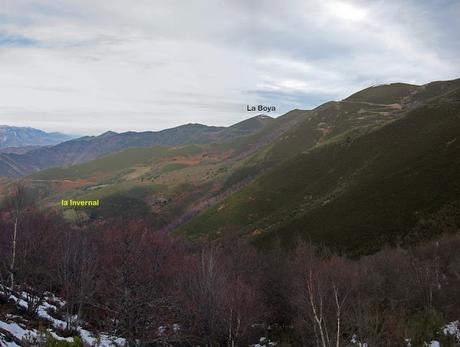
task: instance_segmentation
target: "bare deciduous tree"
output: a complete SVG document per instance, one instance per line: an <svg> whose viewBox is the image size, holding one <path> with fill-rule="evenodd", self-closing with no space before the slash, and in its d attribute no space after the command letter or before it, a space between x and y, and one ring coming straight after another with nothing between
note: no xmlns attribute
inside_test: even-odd
<svg viewBox="0 0 460 347"><path fill-rule="evenodd" d="M26 206L27 199L26 198L26 190L25 186L23 182L18 182L13 185L11 193L7 201L8 206L13 216L13 222L12 245L11 249L10 274L10 287L13 291L15 282L15 274L16 256L18 233L18 226L21 215L23 211Z"/></svg>

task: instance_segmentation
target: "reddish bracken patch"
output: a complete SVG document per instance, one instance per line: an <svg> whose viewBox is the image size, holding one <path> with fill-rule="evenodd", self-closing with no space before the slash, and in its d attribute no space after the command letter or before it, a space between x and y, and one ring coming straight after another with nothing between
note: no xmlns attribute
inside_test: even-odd
<svg viewBox="0 0 460 347"><path fill-rule="evenodd" d="M89 183L89 181L85 179L77 179L75 180L54 180L53 183L55 185L55 189L60 192L69 190L80 187Z"/></svg>

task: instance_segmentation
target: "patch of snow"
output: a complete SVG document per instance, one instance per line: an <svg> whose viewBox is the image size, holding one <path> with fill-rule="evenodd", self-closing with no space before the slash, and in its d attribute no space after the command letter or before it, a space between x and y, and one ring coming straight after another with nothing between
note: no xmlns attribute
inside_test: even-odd
<svg viewBox="0 0 460 347"><path fill-rule="evenodd" d="M50 329L47 329L47 331L54 339L59 340L64 340L68 342L73 342L73 337L69 337L65 338L58 335Z"/></svg>
<svg viewBox="0 0 460 347"><path fill-rule="evenodd" d="M251 347L273 347L277 345L277 342L272 341L265 337L260 337L259 342L259 343L251 345Z"/></svg>
<svg viewBox="0 0 460 347"><path fill-rule="evenodd" d="M10 341L7 341L5 337L0 333L0 347L20 347L19 345L14 342Z"/></svg>
<svg viewBox="0 0 460 347"><path fill-rule="evenodd" d="M459 321L453 321L444 326L441 330L442 334L446 336L451 336L455 337L456 341L460 343L460 330ZM436 340L432 340L430 343L425 342L424 346L429 347L441 347L440 342Z"/></svg>
<svg viewBox="0 0 460 347"><path fill-rule="evenodd" d="M163 336L164 335L166 331L166 327L165 326L161 326L156 330L158 330L158 334L159 336Z"/></svg>
<svg viewBox="0 0 460 347"><path fill-rule="evenodd" d="M28 330L22 327L18 324L14 322L8 322L0 321L0 329L7 331L16 338L20 340L22 340L24 337L32 335L35 336L37 335L37 331L35 329L31 330Z"/></svg>
<svg viewBox="0 0 460 347"><path fill-rule="evenodd" d="M353 336L352 334L352 339L350 341L353 346L362 347L368 347L368 344L364 342L361 342L356 334L354 334Z"/></svg>
<svg viewBox="0 0 460 347"><path fill-rule="evenodd" d="M445 336L449 335L453 336L458 340L456 341L460 342L460 322L458 321L453 321L446 325L442 330Z"/></svg>
<svg viewBox="0 0 460 347"><path fill-rule="evenodd" d="M172 325L173 332L174 331L176 333L180 331L180 329L181 329L179 324L175 323Z"/></svg>
<svg viewBox="0 0 460 347"><path fill-rule="evenodd" d="M50 293L46 293L44 300L38 306L36 314L39 318L49 321L54 329L60 330L64 330L67 325L65 321L51 316L48 312L49 310L56 311L66 303L62 300ZM89 331L84 329L79 325L73 327L81 337L84 343L90 346L107 347L115 347L125 345L126 341L124 338L113 336L103 333L95 336ZM38 333L35 329L29 330L23 328L15 322L8 323L0 321L0 327L9 332L15 337L21 340L25 337L37 337ZM18 293L8 295L8 300L12 301L19 307L23 309L27 309L29 304L29 300L38 303L39 298L25 292ZM55 332L48 328L48 331L52 337L59 340L65 340L69 342L73 341L73 337L64 338L60 336ZM9 290L0 284L0 294L5 295ZM49 302L56 303L59 307ZM6 347L16 347L11 345Z"/></svg>

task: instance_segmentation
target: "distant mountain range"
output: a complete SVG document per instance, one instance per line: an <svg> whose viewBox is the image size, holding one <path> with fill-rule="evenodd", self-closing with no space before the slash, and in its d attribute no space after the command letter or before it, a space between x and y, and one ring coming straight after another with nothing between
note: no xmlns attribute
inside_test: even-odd
<svg viewBox="0 0 460 347"><path fill-rule="evenodd" d="M56 132L49 133L41 130L28 127L19 127L3 125L0 125L0 149L10 147L40 146L49 145L54 145L71 139L74 137L72 136Z"/></svg>
<svg viewBox="0 0 460 347"><path fill-rule="evenodd" d="M136 147L167 146L176 146L194 143L199 144L229 140L236 137L250 134L259 130L271 122L273 118L260 115L228 127L217 127L198 124L188 124L156 132L130 132L118 133L110 131L98 136L87 136L63 142L56 139L69 139L66 135L54 133L50 134L31 128L21 128L5 127L5 133L8 133L8 145L16 147L37 144L45 145L50 143L45 141L45 136L55 139L60 144L39 148L19 149L0 152L0 176L11 176L15 177L27 175L37 171L53 167L63 167L77 164L92 160L124 149ZM42 141L33 143L32 140L20 142L20 139L32 138L33 133L42 136ZM14 133L17 140L13 142Z"/></svg>

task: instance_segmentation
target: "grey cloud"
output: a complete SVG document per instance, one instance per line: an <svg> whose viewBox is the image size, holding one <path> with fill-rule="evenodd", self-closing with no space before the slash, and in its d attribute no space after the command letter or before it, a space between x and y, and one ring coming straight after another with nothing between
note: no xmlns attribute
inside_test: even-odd
<svg viewBox="0 0 460 347"><path fill-rule="evenodd" d="M459 1L397 0L390 1L336 0L290 0L286 1L246 0L223 1L201 0L186 2L140 0L133 2L126 0L99 1L77 0L58 2L51 0L5 0L8 4L0 9L0 92L3 96L0 117L3 122L41 124L63 132L71 128L85 131L158 129L188 122L228 125L249 116L243 109L247 103L277 104L279 113L294 108L311 108L329 99L340 99L367 85L397 81L424 83L432 80L457 78L460 74L460 42L457 37L460 30L460 5ZM72 119L77 119L92 126L83 126Z"/></svg>

